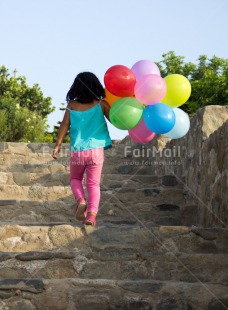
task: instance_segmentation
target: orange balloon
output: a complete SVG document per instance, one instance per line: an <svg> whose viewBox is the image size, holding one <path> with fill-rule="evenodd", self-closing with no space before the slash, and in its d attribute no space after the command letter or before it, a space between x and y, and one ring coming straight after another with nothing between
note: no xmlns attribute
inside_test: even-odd
<svg viewBox="0 0 228 310"><path fill-rule="evenodd" d="M112 106L115 102L116 101L120 99L121 97L116 96L111 93L105 88L105 95L106 95L104 99L104 100L108 102L109 106Z"/></svg>

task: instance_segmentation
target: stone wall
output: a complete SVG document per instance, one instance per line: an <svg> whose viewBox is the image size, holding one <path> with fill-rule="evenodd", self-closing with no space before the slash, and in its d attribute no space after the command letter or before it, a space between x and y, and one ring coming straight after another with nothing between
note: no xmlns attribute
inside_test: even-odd
<svg viewBox="0 0 228 310"><path fill-rule="evenodd" d="M228 106L208 106L199 110L195 116L191 119L191 125L190 130L186 136L180 139L174 140L170 140L161 135L157 136L154 140L145 145L140 145L134 142L127 136L122 142L132 151L128 153L129 163L139 165L147 165L153 167L154 174L161 175L175 175L177 179L185 185L185 190L188 197L189 203L196 203L198 207L198 224L206 227L217 226L225 227L228 223L228 160L227 156L228 152Z"/></svg>
<svg viewBox="0 0 228 310"><path fill-rule="evenodd" d="M145 145L135 143L128 136L121 141L113 141L113 148L105 152L106 158L104 172L137 175L141 174L152 175L165 176L166 180L166 185L171 186L172 181L184 185L184 191L188 201L188 207L192 205L191 211L196 215L196 224L206 227L220 226L221 227L228 225L228 177L228 161L227 157L228 149L228 106L208 106L199 110L195 116L191 119L191 125L190 130L186 136L180 139L175 140L171 140L162 135L158 135L149 143ZM7 153L23 157L23 162L32 165L37 165L48 162L52 159L50 155L53 149L54 144L33 143L29 144L23 143L0 143L0 169L6 170L10 171L12 164L16 170L19 159L12 157L6 157ZM63 172L68 173L69 145L65 144L61 149L60 159L53 165L48 168L44 166L48 173ZM2 173L2 178L5 178L6 174ZM6 179L0 183L8 183ZM61 164L66 165L66 170ZM17 179L21 177L18 173Z"/></svg>

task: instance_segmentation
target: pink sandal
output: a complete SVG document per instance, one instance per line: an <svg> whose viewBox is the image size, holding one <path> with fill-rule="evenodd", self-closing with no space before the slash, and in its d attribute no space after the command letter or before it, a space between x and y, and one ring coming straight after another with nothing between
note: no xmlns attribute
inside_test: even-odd
<svg viewBox="0 0 228 310"><path fill-rule="evenodd" d="M81 222L85 225L97 226L96 225L96 217L93 215L87 215L83 222Z"/></svg>
<svg viewBox="0 0 228 310"><path fill-rule="evenodd" d="M82 221L80 220L84 220L86 216L86 203L85 199L81 198L79 198L76 205L75 210L75 215L76 219Z"/></svg>

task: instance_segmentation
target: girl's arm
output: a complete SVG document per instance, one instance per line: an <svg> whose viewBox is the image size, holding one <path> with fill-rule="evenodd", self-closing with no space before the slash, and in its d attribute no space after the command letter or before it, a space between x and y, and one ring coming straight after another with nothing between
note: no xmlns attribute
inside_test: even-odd
<svg viewBox="0 0 228 310"><path fill-rule="evenodd" d="M69 110L66 110L62 121L59 129L56 143L55 148L54 148L52 157L55 159L57 158L57 153L58 153L61 146L63 140L69 128L70 122L70 114Z"/></svg>
<svg viewBox="0 0 228 310"><path fill-rule="evenodd" d="M103 112L105 116L109 121L110 123L109 115L110 107L108 103L106 101L102 100L102 102Z"/></svg>

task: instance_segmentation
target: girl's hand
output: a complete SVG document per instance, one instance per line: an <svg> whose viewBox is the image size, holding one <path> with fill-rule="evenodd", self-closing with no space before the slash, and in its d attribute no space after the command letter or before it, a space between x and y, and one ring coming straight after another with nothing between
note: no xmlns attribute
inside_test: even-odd
<svg viewBox="0 0 228 310"><path fill-rule="evenodd" d="M53 151L52 157L55 159L57 159L57 155L60 149L60 146L55 146L54 150Z"/></svg>

